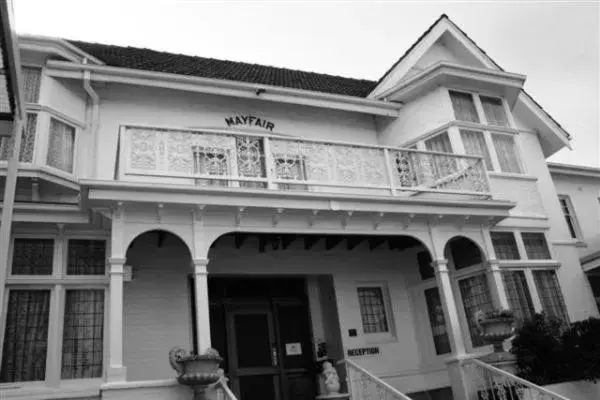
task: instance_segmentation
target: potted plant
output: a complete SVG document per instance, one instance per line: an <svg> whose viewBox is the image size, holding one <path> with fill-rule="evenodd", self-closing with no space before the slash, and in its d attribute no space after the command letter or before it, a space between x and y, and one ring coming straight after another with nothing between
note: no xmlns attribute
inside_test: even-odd
<svg viewBox="0 0 600 400"><path fill-rule="evenodd" d="M503 352L503 342L514 334L514 324L515 318L514 313L510 310L502 309L504 310L495 310L488 312L478 311L475 317L481 338L487 343L494 345L494 352L500 353Z"/></svg>
<svg viewBox="0 0 600 400"><path fill-rule="evenodd" d="M196 354L187 351L179 347L174 347L169 353L169 360L172 367L177 371L178 375L177 379L180 384L190 386L194 391L195 399L199 400L204 398L204 394L208 388L212 387L216 383L223 377L223 370L218 368L223 359L220 356L217 350L210 348L206 350L204 354Z"/></svg>

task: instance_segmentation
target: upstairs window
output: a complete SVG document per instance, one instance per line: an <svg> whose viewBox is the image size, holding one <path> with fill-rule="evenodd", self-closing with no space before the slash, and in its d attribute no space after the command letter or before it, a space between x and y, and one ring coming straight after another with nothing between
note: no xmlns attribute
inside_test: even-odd
<svg viewBox="0 0 600 400"><path fill-rule="evenodd" d="M460 132L466 154L471 155L482 156L484 160L485 164L487 170L493 170L493 167L488 149L485 140L483 133L479 131L463 130L461 128Z"/></svg>
<svg viewBox="0 0 600 400"><path fill-rule="evenodd" d="M73 173L74 150L75 140L75 128L54 118L51 118L48 144L47 165L68 173Z"/></svg>
<svg viewBox="0 0 600 400"><path fill-rule="evenodd" d="M480 96L482 106L488 125L501 126L508 127L509 125L508 119L505 111L502 99L493 97Z"/></svg>
<svg viewBox="0 0 600 400"><path fill-rule="evenodd" d="M24 98L25 102L30 103L36 103L39 101L39 97L41 77L41 68L33 67L22 67L23 88Z"/></svg>
<svg viewBox="0 0 600 400"><path fill-rule="evenodd" d="M569 196L565 195L559 195L559 202L568 227L569 231L571 237L576 239L581 237L575 213L571 202Z"/></svg>
<svg viewBox="0 0 600 400"><path fill-rule="evenodd" d="M502 172L513 173L522 173L518 155L513 136L504 134L497 134L492 134L492 139L498 159L499 164Z"/></svg>
<svg viewBox="0 0 600 400"><path fill-rule="evenodd" d="M474 102L473 97L470 93L465 93L453 91L450 91L450 95L455 116L456 120L479 123L480 121Z"/></svg>
<svg viewBox="0 0 600 400"><path fill-rule="evenodd" d="M450 140L448 134L444 132L429 139L425 141L425 146L428 151L431 151L447 153L451 153L453 152Z"/></svg>
<svg viewBox="0 0 600 400"><path fill-rule="evenodd" d="M547 260L551 258L548 246L545 237L544 233L539 233L531 232L527 233L523 232L522 237L525 247L528 259L536 259Z"/></svg>

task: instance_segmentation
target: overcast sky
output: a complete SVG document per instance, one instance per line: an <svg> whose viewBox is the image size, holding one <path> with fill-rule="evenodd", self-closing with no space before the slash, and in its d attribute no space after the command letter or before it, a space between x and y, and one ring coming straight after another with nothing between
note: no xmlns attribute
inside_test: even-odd
<svg viewBox="0 0 600 400"><path fill-rule="evenodd" d="M506 71L527 74L526 89L573 137L573 152L564 150L552 157L552 161L600 167L599 96L600 9L598 0L583 2L515 1L497 2L319 1L253 1L146 0L14 0L18 32L121 45L137 46L214 58L243 61L373 80L378 79L443 12L456 23Z"/></svg>

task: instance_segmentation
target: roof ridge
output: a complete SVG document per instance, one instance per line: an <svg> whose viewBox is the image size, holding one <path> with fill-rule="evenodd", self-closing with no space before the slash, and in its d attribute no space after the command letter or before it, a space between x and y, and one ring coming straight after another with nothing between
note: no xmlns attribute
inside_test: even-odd
<svg viewBox="0 0 600 400"><path fill-rule="evenodd" d="M201 56L199 55L189 54L159 50L147 47L127 46L97 42L92 42L80 40L60 38L63 40L78 47L80 44L127 49L145 51L149 51L155 53L174 56L192 57L198 59L216 62L224 62L242 64L245 66L250 66L268 68L281 71L297 72L302 73L318 75L324 77L336 78L356 81L368 83L375 83L378 81L371 79L366 79L319 72L296 69L285 67L242 61Z"/></svg>

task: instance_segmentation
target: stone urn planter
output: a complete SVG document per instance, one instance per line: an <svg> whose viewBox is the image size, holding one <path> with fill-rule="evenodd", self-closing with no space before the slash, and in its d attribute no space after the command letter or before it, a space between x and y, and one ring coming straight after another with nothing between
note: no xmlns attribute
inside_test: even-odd
<svg viewBox="0 0 600 400"><path fill-rule="evenodd" d="M215 349L207 349L204 354L194 354L178 347L174 347L169 353L169 360L172 367L178 372L177 380L180 384L188 386L192 388L194 392L194 400L204 400L208 390L213 388L218 381L223 378L223 370L218 367L223 360Z"/></svg>
<svg viewBox="0 0 600 400"><path fill-rule="evenodd" d="M484 313L480 311L476 317L481 338L487 343L494 345L494 352L498 353L503 352L503 342L514 334L514 322L515 320L513 312L509 310L501 310Z"/></svg>

